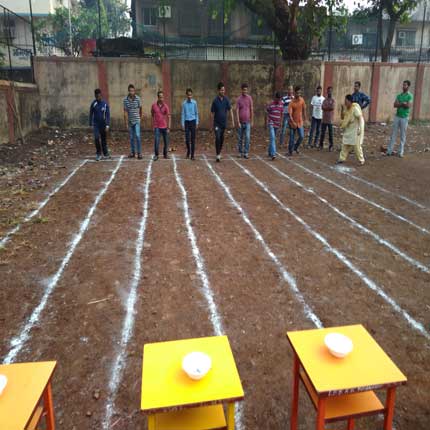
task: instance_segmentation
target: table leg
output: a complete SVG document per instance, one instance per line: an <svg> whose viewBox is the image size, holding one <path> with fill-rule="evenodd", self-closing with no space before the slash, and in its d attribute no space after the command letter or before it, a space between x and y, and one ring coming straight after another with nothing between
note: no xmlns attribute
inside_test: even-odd
<svg viewBox="0 0 430 430"><path fill-rule="evenodd" d="M298 416L298 412L299 390L299 375L300 363L297 354L294 354L293 375L293 387L292 406L290 424L290 430L297 430Z"/></svg>
<svg viewBox="0 0 430 430"><path fill-rule="evenodd" d="M227 408L227 429L230 430L234 430L235 426L235 404L233 403L228 403Z"/></svg>
<svg viewBox="0 0 430 430"><path fill-rule="evenodd" d="M44 407L46 414L46 420L47 430L55 430L55 423L54 412L52 394L52 390L51 383L49 382L44 392Z"/></svg>
<svg viewBox="0 0 430 430"><path fill-rule="evenodd" d="M149 415L148 418L148 430L155 430L155 415Z"/></svg>
<svg viewBox="0 0 430 430"><path fill-rule="evenodd" d="M316 424L316 430L324 430L325 422L325 414L326 398L319 398L318 401L317 419Z"/></svg>
<svg viewBox="0 0 430 430"><path fill-rule="evenodd" d="M394 414L395 392L396 388L394 387L390 387L392 388L388 388L387 393L385 409L384 429L385 430L392 430L392 423Z"/></svg>

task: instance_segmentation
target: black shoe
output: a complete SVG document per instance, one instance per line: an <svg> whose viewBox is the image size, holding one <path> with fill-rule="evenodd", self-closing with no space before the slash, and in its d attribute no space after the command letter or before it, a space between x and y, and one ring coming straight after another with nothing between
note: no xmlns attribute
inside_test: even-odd
<svg viewBox="0 0 430 430"><path fill-rule="evenodd" d="M128 157L129 158L135 158L135 153L133 152L129 154Z"/></svg>
<svg viewBox="0 0 430 430"><path fill-rule="evenodd" d="M244 158L247 159L249 159L249 155L248 154L244 154Z"/></svg>
<svg viewBox="0 0 430 430"><path fill-rule="evenodd" d="M291 152L289 152L285 155L288 157L292 157L293 155L293 153Z"/></svg>
<svg viewBox="0 0 430 430"><path fill-rule="evenodd" d="M337 160L335 164L339 165L337 164L343 164L344 162L345 161Z"/></svg>
<svg viewBox="0 0 430 430"><path fill-rule="evenodd" d="M162 156L165 158L163 159L167 159L171 158L167 155Z"/></svg>
<svg viewBox="0 0 430 430"><path fill-rule="evenodd" d="M276 156L273 156L271 157L272 161L276 159Z"/></svg>
<svg viewBox="0 0 430 430"><path fill-rule="evenodd" d="M300 153L298 149L296 149L293 151L297 154L301 154Z"/></svg>
<svg viewBox="0 0 430 430"><path fill-rule="evenodd" d="M190 159L193 161L195 160L195 157L193 156L192 155Z"/></svg>
<svg viewBox="0 0 430 430"><path fill-rule="evenodd" d="M142 155L143 154L138 154L138 157L136 157L140 160L143 158Z"/></svg>
<svg viewBox="0 0 430 430"><path fill-rule="evenodd" d="M186 155L186 159L189 159L190 158L190 154L188 152ZM191 158L192 158L192 157L191 156Z"/></svg>
<svg viewBox="0 0 430 430"><path fill-rule="evenodd" d="M157 161L159 157L156 155L153 156L153 161Z"/></svg>

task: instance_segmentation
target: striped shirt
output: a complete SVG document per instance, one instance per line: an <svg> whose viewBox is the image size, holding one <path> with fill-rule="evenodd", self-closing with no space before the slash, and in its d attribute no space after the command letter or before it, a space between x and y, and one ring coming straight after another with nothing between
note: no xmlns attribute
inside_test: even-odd
<svg viewBox="0 0 430 430"><path fill-rule="evenodd" d="M136 124L140 122L140 116L141 100L139 96L135 95L134 98L128 97L130 96L125 97L123 102L124 110L128 115L128 121L129 125L132 125Z"/></svg>
<svg viewBox="0 0 430 430"><path fill-rule="evenodd" d="M285 115L288 115L288 107L291 101L293 100L294 96L293 96L286 95L282 97L283 111Z"/></svg>
<svg viewBox="0 0 430 430"><path fill-rule="evenodd" d="M268 124L274 126L272 127L279 128L281 125L281 121L283 110L283 106L281 102L273 101L267 107L268 120Z"/></svg>

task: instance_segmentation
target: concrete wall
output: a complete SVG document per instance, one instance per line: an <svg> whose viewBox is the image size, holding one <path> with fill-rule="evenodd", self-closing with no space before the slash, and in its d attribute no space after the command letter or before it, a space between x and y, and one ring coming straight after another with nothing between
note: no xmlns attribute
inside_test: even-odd
<svg viewBox="0 0 430 430"><path fill-rule="evenodd" d="M19 124L20 121L24 137L31 131L38 129L41 123L40 98L37 86L32 84L14 83L13 88L8 81L0 81L0 143L13 142L16 138L20 137Z"/></svg>
<svg viewBox="0 0 430 430"><path fill-rule="evenodd" d="M156 91L164 89L166 100L172 108L173 127L178 128L180 124L180 111L186 87L192 87L199 106L202 127L206 128L211 126L210 105L215 96L217 82L221 80L225 83L228 96L234 101L240 93L241 82L247 82L254 100L257 126L264 125L264 105L272 99L274 90L284 90L288 84L302 85L307 104L319 83L326 89L329 85L333 86L337 104L336 121L339 120L340 107L345 95L352 92L354 80L362 81L362 90L372 96L372 104L365 114L371 121L388 121L394 114L393 99L401 90L402 80L409 79L412 83L412 90L416 95L414 110L414 119L430 119L430 102L426 96L430 83L430 66L410 64L385 64L330 62L324 63L316 61L286 63L274 67L271 63L253 62L211 62L175 60L158 63L151 60L126 58L80 58L36 57L35 62L35 73L40 92L42 122L47 125L65 127L87 125L89 105L96 87L100 87L111 106L113 128L123 127L122 99L126 96L128 83L134 83L142 99L145 117L143 127L150 128L150 107L156 98Z"/></svg>

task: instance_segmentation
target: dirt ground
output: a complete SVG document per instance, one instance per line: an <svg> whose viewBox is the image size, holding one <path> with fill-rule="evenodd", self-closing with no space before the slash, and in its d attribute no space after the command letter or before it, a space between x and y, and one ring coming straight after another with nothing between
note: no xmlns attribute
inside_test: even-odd
<svg viewBox="0 0 430 430"><path fill-rule="evenodd" d="M14 361L58 360L53 386L56 417L58 429L102 429L108 401L112 402L115 411L109 428L126 430L146 428L146 420L139 410L143 344L150 342L214 335L214 328L190 244L183 209L183 199L174 171L174 163L186 189L192 227L224 330L229 337L245 391L241 429L285 429L289 425L292 388L292 353L285 335L287 331L314 327L290 286L280 274L280 265L294 278L305 302L327 327L362 323L409 379L407 385L398 388L394 424L395 430L428 430L430 426L430 384L427 377L430 354L430 125L410 125L405 158L385 157L381 151L392 128L381 124L367 126L365 144L366 165L360 168L352 155L343 171L332 169L338 153L305 149L290 161L280 157L273 161L266 159L268 136L265 130L254 130L250 160L236 158L234 132L228 132L223 161L214 163L213 134L199 130L196 161L184 160L183 132L171 132L171 160L160 160L151 164L148 207L134 317L134 329L126 346L120 344L135 267L136 242L142 217L145 185L152 151L152 134L143 132L144 160L125 160L120 164L118 155L128 155L127 134L115 131L108 137L113 160L94 163L94 146L89 131L44 129L28 137L25 144L0 146L0 241L15 227L20 229L0 248L0 353L3 361L51 284L89 213L89 224L70 256L29 335ZM299 408L300 430L314 428L315 413L302 388ZM125 352L124 369L116 393L109 392L113 363L120 352ZM242 209L235 208L205 162L204 155ZM359 419L357 429L382 429L382 418ZM276 265L243 217L244 213L278 260ZM277 203L254 179L263 182L278 199ZM86 159L90 160L79 168L56 193L52 193ZM331 251L335 249L349 260L349 267ZM25 217L49 197L36 216ZM339 147L341 137L337 131L335 146ZM370 281L383 295L368 287ZM312 231L328 242L318 241ZM104 186L106 191L95 203ZM367 232L356 228L358 222Z"/></svg>

